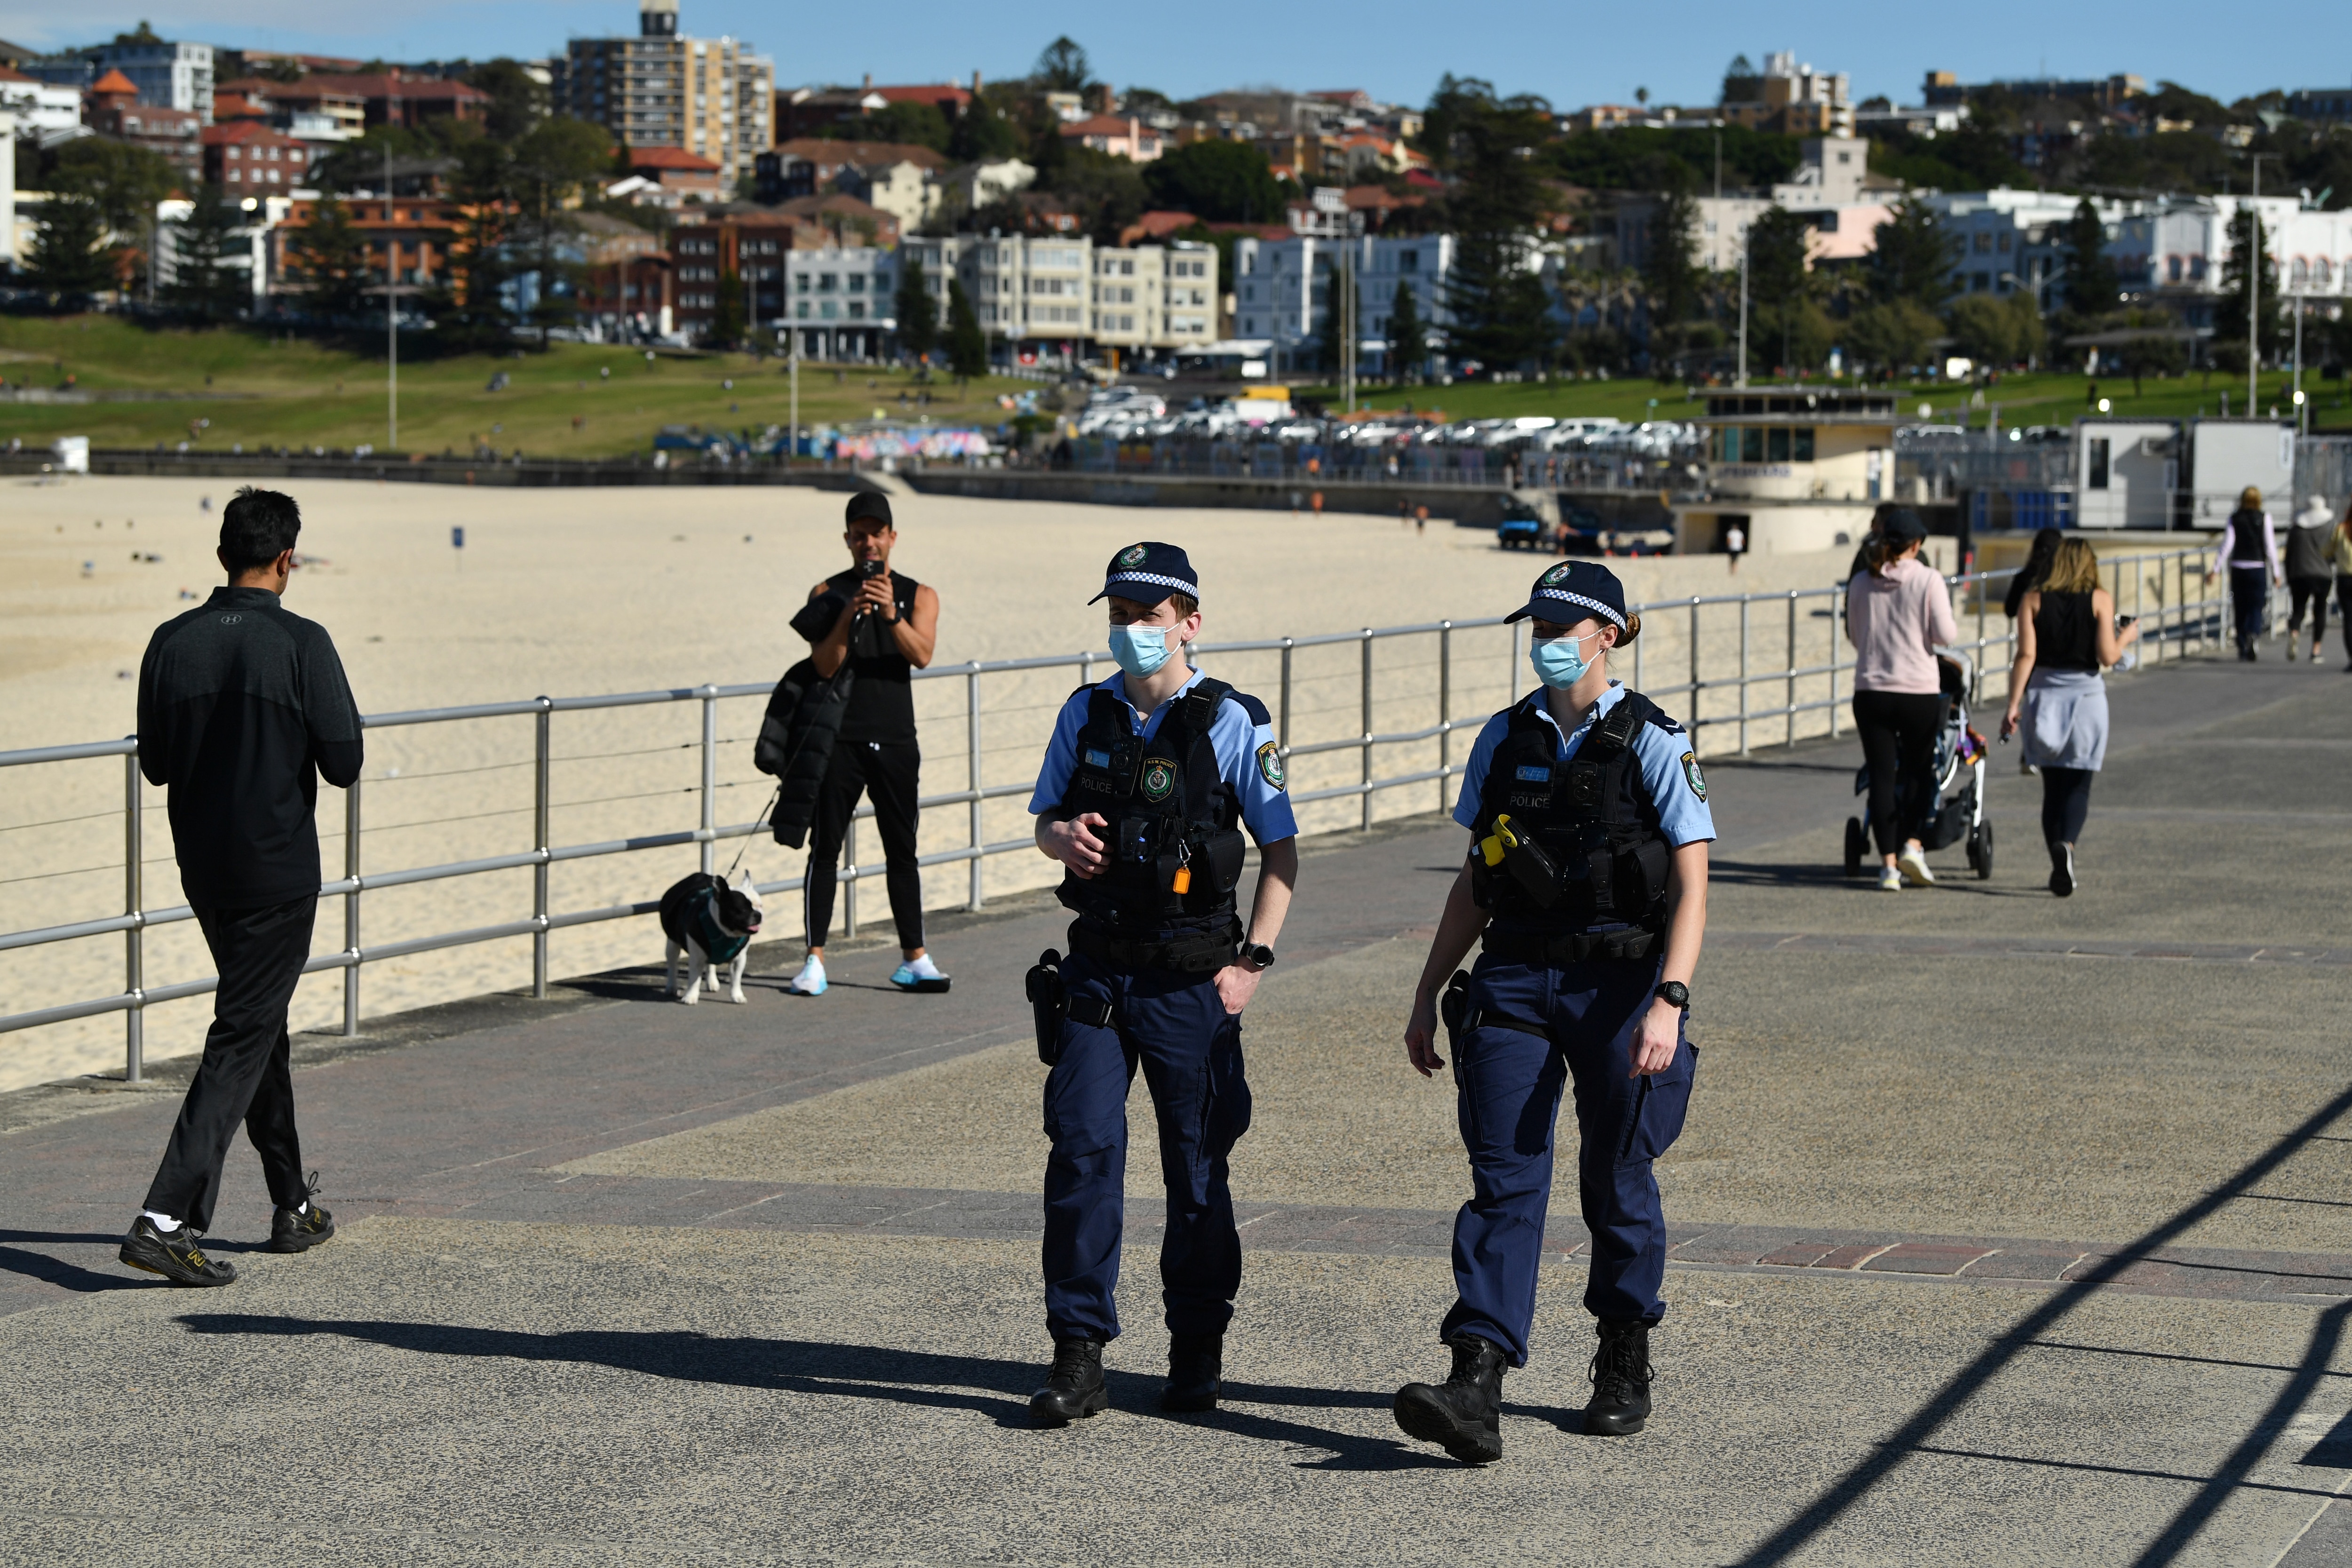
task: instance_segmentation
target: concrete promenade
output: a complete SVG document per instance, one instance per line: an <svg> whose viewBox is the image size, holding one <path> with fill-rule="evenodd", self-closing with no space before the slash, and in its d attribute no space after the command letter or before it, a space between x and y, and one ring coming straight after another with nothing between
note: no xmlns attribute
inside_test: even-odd
<svg viewBox="0 0 2352 1568"><path fill-rule="evenodd" d="M795 950L759 948L746 1007L662 1004L650 921L645 968L375 1021L360 1042L305 1037L296 1080L307 1154L343 1233L307 1257L260 1254L269 1212L249 1147L232 1152L215 1247L245 1271L226 1290L173 1290L113 1261L173 1115L185 1063L144 1091L76 1083L0 1095L1 1562L1001 1563L2213 1563L2297 1568L2351 1563L2352 1272L2352 676L2275 660L2194 663L2114 681L2115 734L2069 901L2045 893L2036 783L1999 746L1990 774L2000 863L1980 883L1948 851L1938 888L1886 896L1837 870L1857 750L1848 740L1708 763L1721 839L1692 1030L1703 1056L1687 1131L1660 1170L1675 1242L1652 1428L1629 1441L1580 1434L1590 1333L1572 1189L1558 1196L1530 1366L1506 1378L1505 1460L1470 1472L1395 1430L1387 1404L1399 1382L1442 1373L1450 1216L1467 1189L1450 1089L1403 1066L1404 1005L1463 837L1433 818L1308 842L1297 912L1244 1030L1256 1115L1233 1162L1248 1255L1223 1410L1199 1418L1159 1415L1156 1152L1138 1093L1124 1337L1109 1352L1114 1412L1062 1432L1031 1429L1024 1405L1049 1354L1038 1308L1039 1079L1018 976L1067 921L1042 899L936 922L951 995L890 993L891 948L841 947L827 998L783 996Z"/></svg>

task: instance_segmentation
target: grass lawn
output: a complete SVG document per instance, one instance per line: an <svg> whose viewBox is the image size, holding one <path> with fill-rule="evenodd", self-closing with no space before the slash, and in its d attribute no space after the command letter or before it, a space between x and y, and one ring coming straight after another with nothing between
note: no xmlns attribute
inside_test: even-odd
<svg viewBox="0 0 2352 1568"><path fill-rule="evenodd" d="M2245 376L2192 372L2173 380L2145 380L2137 395L2129 378L2059 374L2006 375L1972 405L1972 389L1949 383L1906 387L1900 405L1906 417L1917 416L1919 405L1928 404L1937 421L1985 426L1990 405L1999 405L2002 426L2068 424L2092 411L2086 399L2093 380L2116 416L2168 417L2219 416L2222 394L2230 394L2232 415L2244 415ZM1704 414L1704 390L1630 379L1359 388L1359 406L1389 409L1405 406L1459 419L1540 415L1679 419ZM2346 381L2321 382L2315 368L2306 368L2305 389L2314 405L2313 427L2352 428ZM2263 374L2258 407L2287 409L2292 376L2284 373ZM1336 410L1342 405L1338 387L1299 385L1293 395L1318 398Z"/></svg>
<svg viewBox="0 0 2352 1568"><path fill-rule="evenodd" d="M234 330L152 331L118 318L98 314L63 318L0 317L0 374L10 386L59 387L69 374L80 389L173 392L173 401L0 405L0 445L14 437L41 447L59 435L85 435L99 447L139 447L186 440L203 450L269 446L387 447L385 363L379 346L373 356ZM480 443L537 456L601 458L648 451L657 428L671 424L755 431L788 421L789 388L782 362L742 354L646 358L642 350L556 342L546 353L406 361L399 367L401 450L468 452ZM997 377L959 390L944 377L934 377L929 408L898 403L899 392L916 390L908 372L877 367L827 367L803 363L800 378L802 423L821 424L886 415L992 426L1009 417L995 399L1037 384ZM497 372L510 377L505 391L486 390ZM212 421L192 436L191 420Z"/></svg>

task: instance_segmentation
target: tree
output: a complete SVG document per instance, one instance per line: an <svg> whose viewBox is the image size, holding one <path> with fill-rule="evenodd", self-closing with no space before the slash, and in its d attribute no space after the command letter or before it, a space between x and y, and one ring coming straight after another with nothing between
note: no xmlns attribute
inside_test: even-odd
<svg viewBox="0 0 2352 1568"><path fill-rule="evenodd" d="M949 353L950 373L959 379L967 380L985 376L988 369L988 346L974 308L958 280L950 279L949 292Z"/></svg>
<svg viewBox="0 0 2352 1568"><path fill-rule="evenodd" d="M1457 178L1446 209L1459 237L1444 301L1452 322L1446 332L1449 353L1495 366L1549 363L1558 338L1549 299L1538 273L1530 269L1531 239L1546 215L1548 195L1531 153L1550 133L1549 113L1529 99L1496 100L1478 84L1462 84L1449 112L1452 161Z"/></svg>
<svg viewBox="0 0 2352 1568"><path fill-rule="evenodd" d="M2076 320L2087 320L2116 310L2120 287L2117 270L2105 254L2106 230L2095 205L2087 198L2079 203L2073 216L2061 229L2061 243L2066 258L2063 288L2063 310Z"/></svg>
<svg viewBox="0 0 2352 1568"><path fill-rule="evenodd" d="M2244 370L2249 322L2247 300L2249 255L2260 254L2258 344L2264 353L2275 348L2279 335L2281 300L2277 268L2268 244L2272 237L2252 207L2242 207L2231 219L2228 230L2230 247L2221 275L2220 294L2215 301L2212 344L2217 353L2228 351L2237 369Z"/></svg>
<svg viewBox="0 0 2352 1568"><path fill-rule="evenodd" d="M1173 149L1143 168L1144 185L1154 204L1165 209L1187 212L1211 223L1267 223L1280 217L1285 208L1285 188L1274 176L1265 153L1253 142L1209 139Z"/></svg>
<svg viewBox="0 0 2352 1568"><path fill-rule="evenodd" d="M1081 92L1091 81L1090 65L1085 49L1067 37L1060 36L1042 50L1032 75L1041 89L1051 91Z"/></svg>
<svg viewBox="0 0 2352 1568"><path fill-rule="evenodd" d="M2046 352L2046 332L2031 294L2019 290L2004 297L1974 293L1956 299L1948 309L1945 323L1956 352L1982 365L1998 369L2038 358Z"/></svg>
<svg viewBox="0 0 2352 1568"><path fill-rule="evenodd" d="M1848 321L1845 340L1853 359L1860 365L1876 367L1890 376L1898 376L1924 362L1943 324L1914 299L1899 298L1859 309Z"/></svg>
<svg viewBox="0 0 2352 1568"><path fill-rule="evenodd" d="M1390 304L1388 318L1388 364L1391 378L1401 384L1418 376L1427 353L1427 330L1420 317L1415 295L1410 283L1401 281Z"/></svg>
<svg viewBox="0 0 2352 1568"><path fill-rule="evenodd" d="M920 145L943 153L950 151L951 135L949 119L937 104L903 100L887 104L881 109L833 122L823 130L822 136L838 140Z"/></svg>
<svg viewBox="0 0 2352 1568"><path fill-rule="evenodd" d="M1759 216L1746 237L1750 300L1763 307L1761 315L1780 339L1780 365L1795 369L1796 317L1812 291L1813 279L1810 268L1811 226L1800 216L1776 205Z"/></svg>
<svg viewBox="0 0 2352 1568"><path fill-rule="evenodd" d="M449 195L462 215L446 270L432 305L436 341L452 352L485 352L506 346L512 335L507 291L517 271L511 258L516 222L511 208L506 149L483 138L460 146Z"/></svg>
<svg viewBox="0 0 2352 1568"><path fill-rule="evenodd" d="M176 170L160 154L107 137L85 136L58 147L44 171L48 191L86 198L98 207L103 227L117 237L143 242L157 203L169 197L180 183Z"/></svg>
<svg viewBox="0 0 2352 1568"><path fill-rule="evenodd" d="M950 126L945 152L959 163L1010 157L1019 153L1023 144L1020 132L995 105L977 97L956 115Z"/></svg>
<svg viewBox="0 0 2352 1568"><path fill-rule="evenodd" d="M217 185L199 184L194 194L188 216L173 221L173 278L165 297L175 309L208 323L233 320L250 311L253 282L249 268L230 266L232 255L251 255L241 211Z"/></svg>
<svg viewBox="0 0 2352 1568"><path fill-rule="evenodd" d="M708 340L712 345L722 348L734 348L742 342L748 329L746 289L743 279L738 271L729 268L720 274Z"/></svg>
<svg viewBox="0 0 2352 1568"><path fill-rule="evenodd" d="M1888 219L1874 227L1874 247L1868 270L1871 297L1882 303L1908 300L1930 311L1940 307L1953 293L1952 270L1960 252L1958 242L1943 228L1933 210L1908 196L1895 205Z"/></svg>
<svg viewBox="0 0 2352 1568"><path fill-rule="evenodd" d="M107 229L99 204L87 196L55 193L42 206L26 266L39 289L59 294L89 293L112 287L116 281L113 258L102 247Z"/></svg>
<svg viewBox="0 0 2352 1568"><path fill-rule="evenodd" d="M353 222L349 206L339 197L329 193L313 205L308 223L290 231L287 244L292 269L299 280L307 307L316 315L339 324L357 316L365 309L369 274L368 242Z"/></svg>
<svg viewBox="0 0 2352 1568"><path fill-rule="evenodd" d="M924 269L919 260L908 259L901 268L895 306L898 338L901 348L919 361L926 359L939 341L937 308L929 292ZM901 250L902 258L912 253Z"/></svg>
<svg viewBox="0 0 2352 1568"><path fill-rule="evenodd" d="M493 140L510 142L520 140L537 127L549 112L549 91L515 59L500 57L471 69L465 76L466 84L489 94L490 99L482 127Z"/></svg>
<svg viewBox="0 0 2352 1568"><path fill-rule="evenodd" d="M511 145L499 177L513 212L513 241L528 249L539 285L532 314L544 345L553 326L568 323L576 313L576 263L568 257L566 242L579 231L574 208L583 191L599 181L613 157L612 137L604 127L563 115L545 119Z"/></svg>
<svg viewBox="0 0 2352 1568"><path fill-rule="evenodd" d="M1700 270L1696 259L1696 205L1689 185L1679 178L1665 192L1653 212L1641 271L1648 297L1649 311L1653 325L1671 325L1691 318L1699 306Z"/></svg>

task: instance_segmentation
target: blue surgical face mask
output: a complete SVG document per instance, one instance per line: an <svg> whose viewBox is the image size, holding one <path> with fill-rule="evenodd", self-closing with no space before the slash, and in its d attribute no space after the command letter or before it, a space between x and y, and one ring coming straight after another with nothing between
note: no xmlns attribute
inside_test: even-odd
<svg viewBox="0 0 2352 1568"><path fill-rule="evenodd" d="M1580 638L1570 635L1555 638L1536 640L1530 646L1530 661L1538 679L1548 687L1561 689L1570 689L1588 672L1592 664L1582 656ZM1588 637L1598 638L1598 629Z"/></svg>
<svg viewBox="0 0 2352 1568"><path fill-rule="evenodd" d="M1165 627L1140 626L1112 626L1108 632L1109 648L1119 668L1128 674L1139 678L1148 678L1163 666L1170 657Z"/></svg>

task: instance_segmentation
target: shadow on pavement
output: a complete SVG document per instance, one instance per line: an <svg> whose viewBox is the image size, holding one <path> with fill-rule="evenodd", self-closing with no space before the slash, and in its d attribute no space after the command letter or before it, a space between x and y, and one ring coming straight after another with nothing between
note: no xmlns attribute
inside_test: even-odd
<svg viewBox="0 0 2352 1568"><path fill-rule="evenodd" d="M0 1272L16 1274L80 1294L141 1288L153 1278L100 1273L52 1256L15 1246L0 1245ZM111 1249L122 1239L117 1236L0 1230L0 1242L30 1242L47 1245L102 1245Z"/></svg>
<svg viewBox="0 0 2352 1568"><path fill-rule="evenodd" d="M1798 1516L1738 1560L1737 1568L1759 1568L1790 1560L1913 1454L1930 1452L1929 1441L1997 1373L2105 1285L2263 1181L2352 1108L2352 1088L2342 1091L2224 1182L2050 1297L1948 1380L1903 1426L1832 1485ZM2153 1542L2134 1560L2132 1568L2153 1568L2174 1561L2263 1456L2324 1375L2341 1342L2352 1302L2343 1302L2321 1312L2305 1356L2264 1415Z"/></svg>
<svg viewBox="0 0 2352 1568"><path fill-rule="evenodd" d="M394 1321L318 1320L236 1313L188 1313L176 1320L195 1334L288 1338L330 1336L427 1354L590 1364L676 1380L971 1411L1010 1429L1030 1429L1027 1400L1045 1372L1043 1363L819 1342L721 1338L684 1331L577 1331L546 1333ZM1329 1457L1298 1468L1348 1471L1459 1467L1395 1438L1368 1438L1255 1413L1253 1405L1325 1409L1386 1407L1387 1395L1278 1385L1231 1384L1223 1407L1199 1415L1168 1416L1157 1410L1161 1379L1139 1373L1107 1370L1114 1407L1131 1415L1206 1426L1269 1442L1326 1450Z"/></svg>

